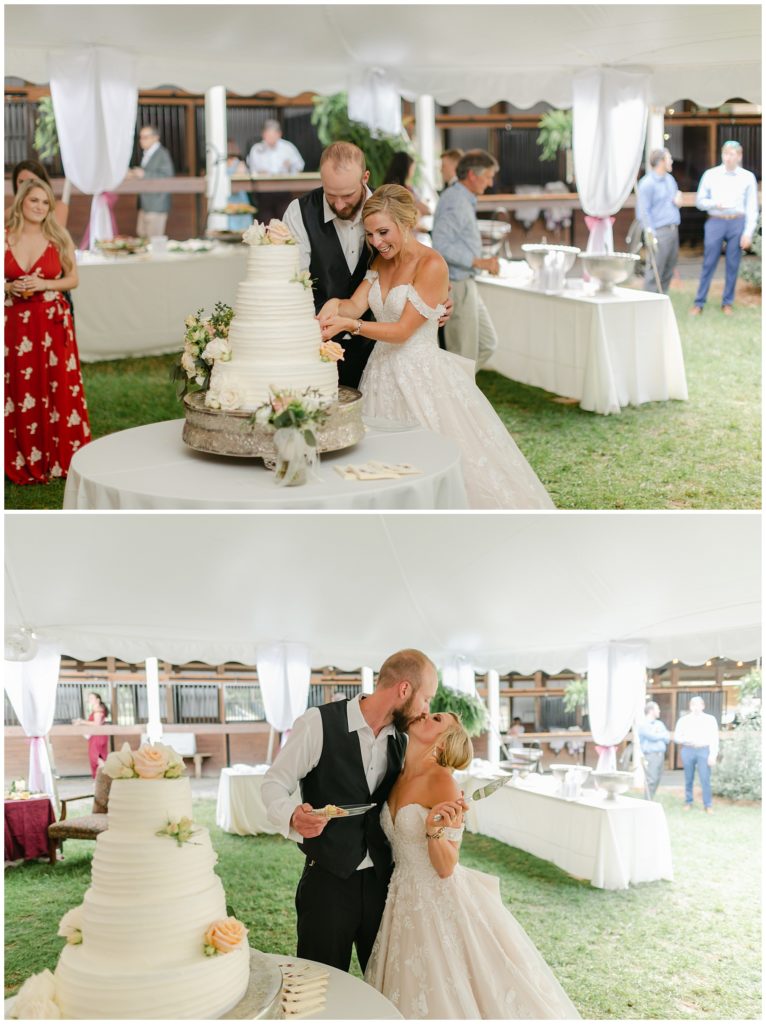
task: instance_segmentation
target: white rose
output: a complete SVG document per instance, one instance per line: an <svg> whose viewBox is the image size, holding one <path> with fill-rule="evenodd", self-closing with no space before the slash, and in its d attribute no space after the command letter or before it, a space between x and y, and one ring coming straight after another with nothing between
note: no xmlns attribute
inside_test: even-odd
<svg viewBox="0 0 766 1024"><path fill-rule="evenodd" d="M303 408L309 413L314 413L320 408L320 398L315 394L307 394L302 400Z"/></svg>
<svg viewBox="0 0 766 1024"><path fill-rule="evenodd" d="M219 394L220 407L222 410L231 411L238 409L242 401L242 397L239 391L234 387L229 385L221 387Z"/></svg>
<svg viewBox="0 0 766 1024"><path fill-rule="evenodd" d="M60 922L57 934L62 937L66 938L68 943L77 945L82 942L83 906L79 905L66 913L62 918Z"/></svg>
<svg viewBox="0 0 766 1024"><path fill-rule="evenodd" d="M268 425L272 413L272 409L270 405L264 405L257 409L255 413L255 417L256 423L262 426Z"/></svg>
<svg viewBox="0 0 766 1024"><path fill-rule="evenodd" d="M196 318L192 315L190 315L185 318L184 324L187 329L193 327L196 323Z"/></svg>
<svg viewBox="0 0 766 1024"><path fill-rule="evenodd" d="M185 350L181 359L181 364L188 377L191 377L195 375L197 371L196 362L194 357L189 351Z"/></svg>
<svg viewBox="0 0 766 1024"><path fill-rule="evenodd" d="M121 750L110 753L107 757L103 767L104 772L113 779L128 778L132 778L136 776L133 768L133 757L128 743L124 743Z"/></svg>
<svg viewBox="0 0 766 1024"><path fill-rule="evenodd" d="M246 230L243 235L243 242L249 245L253 245L260 244L265 237L266 230L264 225L258 222L254 222L253 225Z"/></svg>
<svg viewBox="0 0 766 1024"><path fill-rule="evenodd" d="M221 407L218 390L210 388L205 395L205 406L212 409L220 409Z"/></svg>
<svg viewBox="0 0 766 1024"><path fill-rule="evenodd" d="M195 381L200 387L204 386L206 378L204 374L199 374L195 377Z"/></svg>
<svg viewBox="0 0 766 1024"><path fill-rule="evenodd" d="M42 972L27 979L15 998L13 1012L16 1019L60 1019L62 1014L55 1000L55 981L52 973L47 969Z"/></svg>

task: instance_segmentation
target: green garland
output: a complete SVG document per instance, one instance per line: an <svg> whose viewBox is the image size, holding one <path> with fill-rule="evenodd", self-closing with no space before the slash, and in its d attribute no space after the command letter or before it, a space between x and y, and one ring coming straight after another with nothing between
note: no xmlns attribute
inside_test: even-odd
<svg viewBox="0 0 766 1024"><path fill-rule="evenodd" d="M486 708L480 699L446 687L440 681L435 695L430 704L431 713L454 713L459 717L469 736L473 737L480 735L488 726L488 716Z"/></svg>

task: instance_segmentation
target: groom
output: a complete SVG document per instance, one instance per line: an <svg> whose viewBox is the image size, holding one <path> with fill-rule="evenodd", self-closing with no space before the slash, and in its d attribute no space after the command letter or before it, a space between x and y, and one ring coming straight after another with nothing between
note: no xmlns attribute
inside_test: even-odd
<svg viewBox="0 0 766 1024"><path fill-rule="evenodd" d="M362 971L366 967L383 913L392 866L391 851L380 824L380 810L401 770L406 746L405 731L410 722L427 713L438 684L436 668L427 656L418 650L405 649L389 657L381 667L374 694L312 707L295 722L289 738L265 776L261 793L269 819L283 835L296 841L307 859L296 893L298 942L297 955L348 971L354 944ZM309 813L330 803L338 805L376 804L367 814L331 820ZM299 785L303 803L296 807L294 794Z"/></svg>
<svg viewBox="0 0 766 1024"><path fill-rule="evenodd" d="M362 149L349 142L334 142L324 150L320 159L320 173L322 186L291 202L282 219L299 246L301 270L308 269L312 279L316 312L331 298L349 299L364 279L373 255L365 242L365 231L361 216L364 203L372 194L368 186L370 175ZM351 339L344 331L334 338L344 349L344 358L337 364L340 384L357 389L375 342L361 337ZM451 295L445 304L448 310L440 322L440 326L449 318L452 308ZM369 309L361 319L375 319Z"/></svg>

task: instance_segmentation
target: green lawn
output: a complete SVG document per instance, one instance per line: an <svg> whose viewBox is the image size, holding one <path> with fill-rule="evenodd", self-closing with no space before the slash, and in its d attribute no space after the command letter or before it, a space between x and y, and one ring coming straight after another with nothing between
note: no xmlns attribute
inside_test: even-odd
<svg viewBox="0 0 766 1024"><path fill-rule="evenodd" d="M689 390L689 402L652 403L608 417L588 413L541 390L512 382L495 373L482 372L477 380L559 506L564 509L760 508L761 360L761 304L737 304L735 317L724 318L717 307L721 283L714 284L705 314L697 319L688 316L696 284L686 281L671 292L683 344ZM83 370L94 436L182 415L169 378L172 356L87 364ZM6 482L6 509L61 508L64 482L20 487Z"/></svg>
<svg viewBox="0 0 766 1024"><path fill-rule="evenodd" d="M758 1019L761 1014L760 805L737 805L718 800L712 818L697 811L682 815L680 794L660 793L668 818L673 848L675 881L648 884L617 892L601 891L569 877L551 865L492 840L468 834L463 846L462 863L499 876L504 900L545 957L584 1018ZM303 858L294 846L279 837L240 838L223 833L214 826L215 804L210 800L195 801L195 820L210 827L229 904L250 930L250 943L265 951L294 954L294 891ZM40 862L6 870L6 995L12 994L29 974L54 966L63 941L54 935L61 915L79 902L88 885L93 844L71 841L66 844L66 860L54 868Z"/></svg>

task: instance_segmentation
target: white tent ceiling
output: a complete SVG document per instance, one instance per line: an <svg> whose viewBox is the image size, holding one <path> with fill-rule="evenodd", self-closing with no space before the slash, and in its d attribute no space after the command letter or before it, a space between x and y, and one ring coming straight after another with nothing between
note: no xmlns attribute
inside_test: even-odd
<svg viewBox="0 0 766 1024"><path fill-rule="evenodd" d="M760 656L760 522L757 514L623 515L287 515L6 515L6 624L32 626L42 639L58 642L63 653L86 660L111 655L136 663L154 655L178 664L192 660L254 662L258 642L285 640L308 642L314 666L378 667L389 653L406 646L420 647L438 661L450 654L463 653L479 667L519 671L585 669L588 646L607 640L646 639L652 666L677 658L695 665L714 655L746 660Z"/></svg>
<svg viewBox="0 0 766 1024"><path fill-rule="evenodd" d="M296 5L288 4L198 5L38 5L26 2L5 6L6 74L39 83L49 81L48 51L88 46L118 47L136 55L140 88L171 85L198 93L218 83L244 95L267 89L291 96L307 90L327 94L347 88L351 77L369 68L383 68L407 98L429 93L444 105L464 98L482 107L504 99L523 109L543 100L559 106L571 106L571 75L597 65L651 70L650 102L663 106L685 97L712 107L736 96L758 104L761 96L761 16L759 4L677 5L541 5Z"/></svg>

